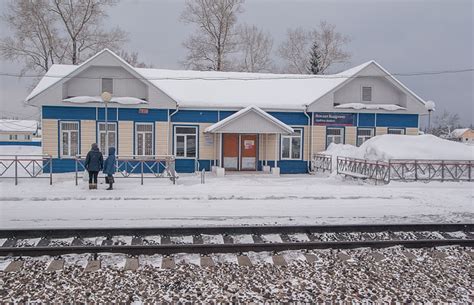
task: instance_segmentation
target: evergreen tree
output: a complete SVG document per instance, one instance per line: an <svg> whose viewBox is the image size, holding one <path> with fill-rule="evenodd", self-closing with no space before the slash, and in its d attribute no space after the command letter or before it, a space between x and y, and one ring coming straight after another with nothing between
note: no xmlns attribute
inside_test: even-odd
<svg viewBox="0 0 474 305"><path fill-rule="evenodd" d="M308 71L311 74L322 74L321 55L319 46L317 42L314 42L310 52L310 58L309 62Z"/></svg>

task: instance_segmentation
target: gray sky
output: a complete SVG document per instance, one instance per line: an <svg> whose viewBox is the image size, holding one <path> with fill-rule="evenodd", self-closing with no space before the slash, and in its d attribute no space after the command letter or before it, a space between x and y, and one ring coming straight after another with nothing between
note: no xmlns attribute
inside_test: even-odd
<svg viewBox="0 0 474 305"><path fill-rule="evenodd" d="M474 68L473 0L411 0L364 0L360 1L340 0L247 0L244 13L238 17L240 23L254 24L270 32L274 39L274 51L285 37L286 29L299 26L310 28L317 26L322 19L336 25L339 31L352 37L347 49L353 54L350 63L341 68L346 68L374 59L391 72L396 73L433 71ZM139 52L141 59L157 68L179 69L185 53L181 45L182 41L192 32L192 26L179 23L179 16L183 8L184 0L123 0L109 11L108 25L113 26L117 25L129 33L130 40L125 49ZM474 115L473 71L465 73L424 76L397 77L407 86L426 100L434 100L437 105L437 111L447 110L460 115L462 124L472 124ZM35 114L35 110L21 104L30 89L29 81L0 76L0 90L1 114L15 114L24 118ZM21 68L17 63L0 61L0 72L19 72ZM6 0L1 0L0 9L4 7ZM0 33L5 36L5 30L3 25Z"/></svg>

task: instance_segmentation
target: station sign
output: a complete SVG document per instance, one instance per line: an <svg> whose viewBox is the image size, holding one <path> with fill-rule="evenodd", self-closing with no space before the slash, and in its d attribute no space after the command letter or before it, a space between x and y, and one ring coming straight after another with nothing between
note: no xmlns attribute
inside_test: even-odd
<svg viewBox="0 0 474 305"><path fill-rule="evenodd" d="M314 125L324 125L322 126L331 125L348 126L352 126L356 125L356 118L355 114L351 113L314 113Z"/></svg>

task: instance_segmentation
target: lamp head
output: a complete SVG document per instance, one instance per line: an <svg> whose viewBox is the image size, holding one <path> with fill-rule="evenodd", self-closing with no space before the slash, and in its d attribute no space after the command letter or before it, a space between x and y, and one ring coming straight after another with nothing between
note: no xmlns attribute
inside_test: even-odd
<svg viewBox="0 0 474 305"><path fill-rule="evenodd" d="M106 103L110 102L112 97L111 93L107 92L103 92L101 95L102 100Z"/></svg>

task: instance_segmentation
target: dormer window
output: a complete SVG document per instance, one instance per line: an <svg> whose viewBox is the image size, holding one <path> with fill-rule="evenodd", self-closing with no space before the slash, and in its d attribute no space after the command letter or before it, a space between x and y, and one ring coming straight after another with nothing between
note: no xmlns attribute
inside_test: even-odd
<svg viewBox="0 0 474 305"><path fill-rule="evenodd" d="M101 93L104 92L108 92L112 94L113 94L113 79L111 78L102 78L102 89Z"/></svg>
<svg viewBox="0 0 474 305"><path fill-rule="evenodd" d="M363 86L362 89L362 101L364 102L368 102L372 101L372 87L370 86Z"/></svg>

